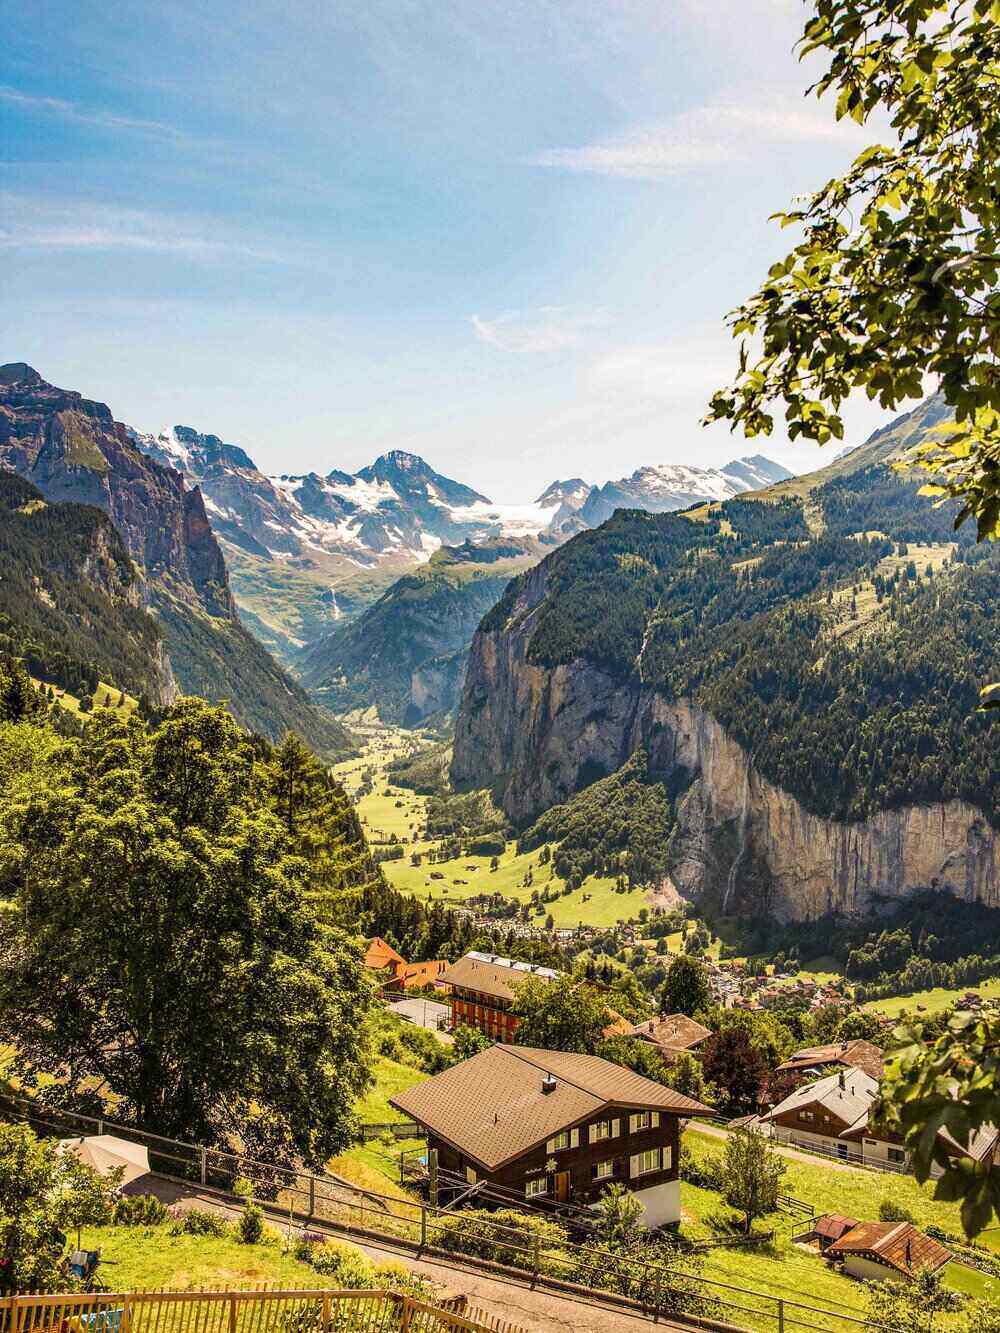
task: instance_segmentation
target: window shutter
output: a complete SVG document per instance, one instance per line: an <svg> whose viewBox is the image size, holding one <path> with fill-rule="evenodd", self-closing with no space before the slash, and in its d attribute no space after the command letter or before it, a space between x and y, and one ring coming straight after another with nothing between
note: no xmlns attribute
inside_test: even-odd
<svg viewBox="0 0 1000 1333"><path fill-rule="evenodd" d="M593 1144L597 1139L597 1125L592 1124L588 1128L588 1143Z"/></svg>
<svg viewBox="0 0 1000 1333"><path fill-rule="evenodd" d="M592 1179L596 1179L598 1174L598 1167L596 1163L591 1165L591 1175Z"/></svg>
<svg viewBox="0 0 1000 1333"><path fill-rule="evenodd" d="M664 1170L670 1170L672 1166L672 1147L668 1146L662 1149L662 1166Z"/></svg>
<svg viewBox="0 0 1000 1333"><path fill-rule="evenodd" d="M570 1147L575 1148L579 1146L579 1128L573 1128L570 1133Z"/></svg>
<svg viewBox="0 0 1000 1333"><path fill-rule="evenodd" d="M660 1123L660 1113L655 1111L652 1114L651 1121L652 1127L658 1127Z"/></svg>
<svg viewBox="0 0 1000 1333"><path fill-rule="evenodd" d="M555 1150L555 1139L549 1139L546 1143L546 1154L552 1154Z"/></svg>
<svg viewBox="0 0 1000 1333"><path fill-rule="evenodd" d="M629 1130L630 1134L634 1134L636 1132L638 1121L638 1116L634 1114L629 1116Z"/></svg>
<svg viewBox="0 0 1000 1333"><path fill-rule="evenodd" d="M616 1118L612 1122L612 1136L617 1137L621 1134L621 1120Z"/></svg>
<svg viewBox="0 0 1000 1333"><path fill-rule="evenodd" d="M634 1154L629 1159L629 1176L632 1177L639 1175L639 1168L640 1154Z"/></svg>

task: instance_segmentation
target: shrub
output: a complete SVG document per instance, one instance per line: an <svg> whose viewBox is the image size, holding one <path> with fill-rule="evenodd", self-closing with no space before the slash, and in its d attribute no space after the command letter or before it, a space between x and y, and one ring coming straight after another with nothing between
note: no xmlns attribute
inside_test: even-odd
<svg viewBox="0 0 1000 1333"><path fill-rule="evenodd" d="M438 1220L434 1225L433 1241L443 1249L475 1256L514 1267L528 1268L532 1266L534 1245L537 1237L541 1271L555 1273L565 1270L567 1233L560 1224L538 1216L527 1215L513 1209L501 1209L494 1212L469 1209Z"/></svg>
<svg viewBox="0 0 1000 1333"><path fill-rule="evenodd" d="M240 1216L236 1225L237 1238L244 1244L258 1244L262 1238L264 1229L264 1217L263 1212L259 1205L250 1202Z"/></svg>
<svg viewBox="0 0 1000 1333"><path fill-rule="evenodd" d="M722 1189L723 1167L721 1159L716 1154L708 1154L700 1160L696 1159L686 1145L681 1147L679 1161L679 1179L698 1187L718 1191Z"/></svg>
<svg viewBox="0 0 1000 1333"><path fill-rule="evenodd" d="M177 1235L183 1234L221 1237L226 1235L229 1229L224 1217L206 1210L194 1208L186 1211L170 1210L175 1219L170 1234Z"/></svg>
<svg viewBox="0 0 1000 1333"><path fill-rule="evenodd" d="M357 1248L344 1242L326 1239L322 1244L313 1246L307 1260L316 1271L332 1279L338 1288L364 1288L373 1285L372 1267Z"/></svg>
<svg viewBox="0 0 1000 1333"><path fill-rule="evenodd" d="M911 1212L889 1197L884 1197L880 1203L879 1208L879 1220L886 1222L903 1222L914 1223L914 1218Z"/></svg>
<svg viewBox="0 0 1000 1333"><path fill-rule="evenodd" d="M146 1194L121 1196L115 1203L111 1219L114 1224L124 1226L153 1226L162 1224L168 1216L168 1209L157 1197Z"/></svg>

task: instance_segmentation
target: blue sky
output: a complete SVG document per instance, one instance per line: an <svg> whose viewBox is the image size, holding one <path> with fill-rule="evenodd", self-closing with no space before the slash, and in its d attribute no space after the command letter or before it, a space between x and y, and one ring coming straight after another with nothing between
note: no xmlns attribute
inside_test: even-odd
<svg viewBox="0 0 1000 1333"><path fill-rule="evenodd" d="M750 441L698 425L708 393L727 377L735 358L722 318L757 282L788 240L766 217L843 165L865 140L857 126L834 125L831 106L802 98L808 77L791 50L805 14L800 0L212 0L7 0L0 68L0 360L29 360L49 380L107 401L118 417L144 429L182 422L242 444L268 472L359 468L390 447L408 448L499 500L526 500L559 475L603 480L655 461L715 464L758 449L802 471L830 456L805 445ZM848 416L853 443L885 418L863 402Z"/></svg>

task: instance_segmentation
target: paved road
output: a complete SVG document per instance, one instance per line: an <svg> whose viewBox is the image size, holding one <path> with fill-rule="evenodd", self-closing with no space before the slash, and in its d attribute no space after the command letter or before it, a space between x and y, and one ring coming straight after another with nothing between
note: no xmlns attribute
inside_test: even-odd
<svg viewBox="0 0 1000 1333"><path fill-rule="evenodd" d="M832 1170L866 1175L869 1180L876 1174L897 1174L880 1172L874 1167L864 1167L846 1162L821 1154L814 1154L802 1151L768 1140L769 1145L779 1154L793 1160L801 1161L812 1166L823 1165ZM696 1127L697 1133L725 1141L729 1136L729 1131L718 1126L699 1123Z"/></svg>
<svg viewBox="0 0 1000 1333"><path fill-rule="evenodd" d="M402 1260L410 1269L468 1297L470 1302L488 1312L512 1321L533 1333L634 1333L641 1327L651 1325L653 1321L641 1315L584 1302L544 1290L532 1290L529 1282L490 1274L433 1259L417 1259L407 1247L395 1247L391 1241L376 1244L331 1231L333 1235L347 1239L371 1259L380 1262ZM240 1209L210 1191L148 1175L135 1183L130 1192L153 1193L167 1204L184 1203L235 1215ZM670 1333L690 1333L694 1326L660 1320L655 1327ZM287 1225L280 1210L275 1210L270 1220L279 1225ZM327 1230L321 1222L310 1222L309 1231Z"/></svg>

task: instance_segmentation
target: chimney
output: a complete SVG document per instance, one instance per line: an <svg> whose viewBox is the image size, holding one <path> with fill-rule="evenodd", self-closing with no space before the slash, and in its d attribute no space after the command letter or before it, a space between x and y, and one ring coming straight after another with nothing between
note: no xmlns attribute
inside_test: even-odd
<svg viewBox="0 0 1000 1333"><path fill-rule="evenodd" d="M550 1073L546 1073L543 1078L541 1087L543 1094L549 1094L553 1092L557 1085L556 1078Z"/></svg>

